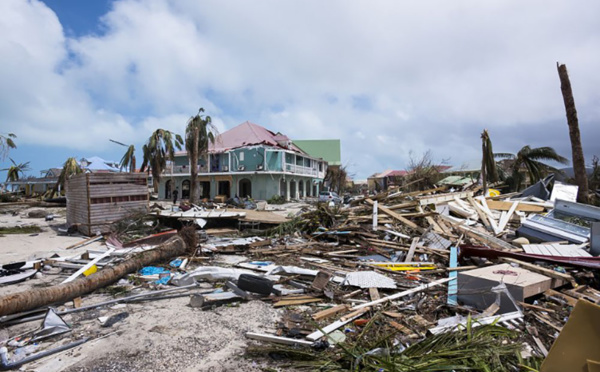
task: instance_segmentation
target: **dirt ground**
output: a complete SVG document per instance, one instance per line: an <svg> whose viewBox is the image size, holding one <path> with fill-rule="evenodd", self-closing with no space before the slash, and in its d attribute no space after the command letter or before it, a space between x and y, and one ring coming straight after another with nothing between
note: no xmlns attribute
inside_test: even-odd
<svg viewBox="0 0 600 372"><path fill-rule="evenodd" d="M243 357L245 347L249 341L244 337L245 331L260 332L274 328L282 313L273 308L271 304L255 301L220 307L205 311L188 306L189 296L171 299L134 303L102 308L64 315L63 319L72 327L72 333L40 343L40 350L59 346L84 337L90 337L90 341L73 349L59 353L25 365L22 369L30 371L185 371L261 371L266 361L253 361ZM55 253L64 256L73 256L81 254L90 249L105 249L98 242L73 250L65 250L69 246L84 239L80 236L59 236L55 229L65 223L64 209L51 209L47 210L59 216L47 223L43 218L27 218L29 209L0 210L0 226L30 225L35 224L42 228L42 232L34 234L0 236L0 255L2 264L18 261L49 257ZM72 271L62 272L55 268L38 277L22 283L0 287L0 296L35 287L61 283ZM40 327L41 319L32 322L0 328L0 338L4 340ZM114 315L124 312L128 313L128 317L109 328L102 328L97 317ZM82 306L113 299L110 294L94 294L83 297ZM137 289L129 294L144 292L149 289ZM68 303L58 309L71 308L73 303Z"/></svg>

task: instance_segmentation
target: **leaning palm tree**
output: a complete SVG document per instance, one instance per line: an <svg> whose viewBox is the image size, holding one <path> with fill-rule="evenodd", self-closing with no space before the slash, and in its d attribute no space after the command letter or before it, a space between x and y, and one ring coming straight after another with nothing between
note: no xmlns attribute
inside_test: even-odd
<svg viewBox="0 0 600 372"><path fill-rule="evenodd" d="M482 163L481 170L482 186L484 195L487 195L487 181L493 182L497 182L499 178L493 151L492 144L488 131L484 130L481 135L482 143Z"/></svg>
<svg viewBox="0 0 600 372"><path fill-rule="evenodd" d="M2 169L0 171L7 171L7 175L6 182L15 182L19 180L20 179L20 175L24 175L24 171L30 170L29 165L30 162L22 163L18 164L11 158L9 158L13 165L8 168Z"/></svg>
<svg viewBox="0 0 600 372"><path fill-rule="evenodd" d="M532 184L542 179L547 171L558 171L557 169L541 162L543 161L554 161L563 164L568 164L568 160L562 156L556 153L554 149L550 147L531 148L530 146L524 146L517 154L503 153L495 153L494 157L512 160L511 173L513 187L517 192L523 183L524 177L520 170L524 167Z"/></svg>
<svg viewBox="0 0 600 372"><path fill-rule="evenodd" d="M9 150L17 147L13 139L16 138L16 135L12 133L7 133L9 134L5 135L0 134L0 160L4 160L8 154Z"/></svg>
<svg viewBox="0 0 600 372"><path fill-rule="evenodd" d="M179 150L182 148L183 140L181 136L164 129L157 129L152 134L142 149L143 153L143 162L141 168L142 172L149 169L153 177L153 182L154 190L157 191L159 183L162 173L166 167L167 160L173 161L174 157L175 147Z"/></svg>
<svg viewBox="0 0 600 372"><path fill-rule="evenodd" d="M116 140L108 139L112 142L118 144L122 146L127 147L127 151L122 158L119 164L120 169L128 169L129 172L135 172L136 168L135 146L133 144L129 146Z"/></svg>
<svg viewBox="0 0 600 372"><path fill-rule="evenodd" d="M54 197L54 195L58 192L59 188L61 189L65 189L66 184L69 179L74 175L79 174L84 172L75 157L69 157L65 162L62 169L57 181L55 185L48 196L50 198Z"/></svg>
<svg viewBox="0 0 600 372"><path fill-rule="evenodd" d="M212 124L212 120L210 116L200 114L204 112L204 108L200 108L197 114L188 120L186 128L186 136L185 145L188 155L190 161L191 175L192 180L191 185L190 202L195 203L199 200L198 163L199 157L208 154L209 144L214 144L216 129Z"/></svg>

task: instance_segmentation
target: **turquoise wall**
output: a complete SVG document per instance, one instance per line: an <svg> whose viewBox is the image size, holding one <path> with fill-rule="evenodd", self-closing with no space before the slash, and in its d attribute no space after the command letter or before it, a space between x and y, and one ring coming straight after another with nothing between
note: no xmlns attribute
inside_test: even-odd
<svg viewBox="0 0 600 372"><path fill-rule="evenodd" d="M259 166L263 166L264 162L264 148L252 148L248 149L238 149L231 151L232 167L232 171L238 171L240 166L244 167L244 171L257 171Z"/></svg>
<svg viewBox="0 0 600 372"><path fill-rule="evenodd" d="M265 170L274 171L282 171L281 152L266 152L266 162L267 166Z"/></svg>

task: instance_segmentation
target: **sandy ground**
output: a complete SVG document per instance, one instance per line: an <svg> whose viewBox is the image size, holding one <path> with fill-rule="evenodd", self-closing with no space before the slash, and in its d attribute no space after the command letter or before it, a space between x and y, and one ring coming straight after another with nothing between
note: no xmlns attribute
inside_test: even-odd
<svg viewBox="0 0 600 372"><path fill-rule="evenodd" d="M281 314L268 303L256 301L220 307L206 312L189 306L189 297L179 298L114 306L65 315L64 320L73 327L71 333L40 344L40 350L55 347L83 337L91 337L90 341L78 347L25 365L22 369L30 371L228 371L261 371L265 361L254 361L242 357L248 341L244 336L246 331L261 332L274 329ZM50 212L63 216L47 223L43 218L27 218L28 209L9 208L0 210L0 226L37 225L44 229L41 233L31 235L7 235L0 237L0 263L4 264L18 261L46 258L56 253L62 256L73 256L82 254L87 250L105 250L104 246L97 242L75 250L66 250L65 248L84 239L80 236L59 236L55 230L65 223L64 209L46 209ZM55 268L44 272L42 276L17 284L0 287L0 296L30 288L61 283L71 272ZM18 325L0 328L0 339L5 340L16 335L39 328L41 324L39 320ZM130 316L108 328L101 328L98 317L114 315L126 311ZM112 295L97 293L83 297L82 306L112 299ZM58 310L71 307L73 303L67 303Z"/></svg>

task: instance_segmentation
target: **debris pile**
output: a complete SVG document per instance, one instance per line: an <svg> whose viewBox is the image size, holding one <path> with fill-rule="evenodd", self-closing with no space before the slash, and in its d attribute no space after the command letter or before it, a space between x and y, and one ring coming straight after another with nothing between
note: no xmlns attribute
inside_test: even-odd
<svg viewBox="0 0 600 372"><path fill-rule="evenodd" d="M598 338L597 323L600 299L598 271L600 264L600 208L527 192L489 197L478 195L478 188L450 193L443 187L408 193L393 190L370 197L355 198L346 206L306 205L307 210L282 223L264 216L261 231L236 229L234 234L214 235L203 227L212 219L244 217L247 212L191 206L187 211L158 209L151 216L131 216L114 225L113 234L106 237L104 250L91 250L75 257L48 257L13 267L4 266L1 275L5 285L33 277L38 271L53 279L46 279L45 285L0 297L0 322L3 327L43 320L41 329L6 339L1 354L3 368L14 368L30 361L98 337L111 337L99 328L118 328L120 323L128 321L129 312L121 310L100 317L100 327L85 332L77 331L77 324L67 325L60 317L72 313L91 314L99 308L137 302L189 298L188 306L199 312L213 312L228 306L259 301L279 310L280 320L263 330L244 332L251 341L246 356L271 363L274 367L331 370L532 370L553 371L558 352L569 366L600 362L597 348L583 348L578 352L563 351L580 328L597 328L590 336ZM162 216L188 222L182 230L165 230L158 221ZM86 305L84 295L103 292L105 300ZM63 339L59 347L57 341L41 348L40 338ZM86 239L73 247L104 239L100 236Z"/></svg>

